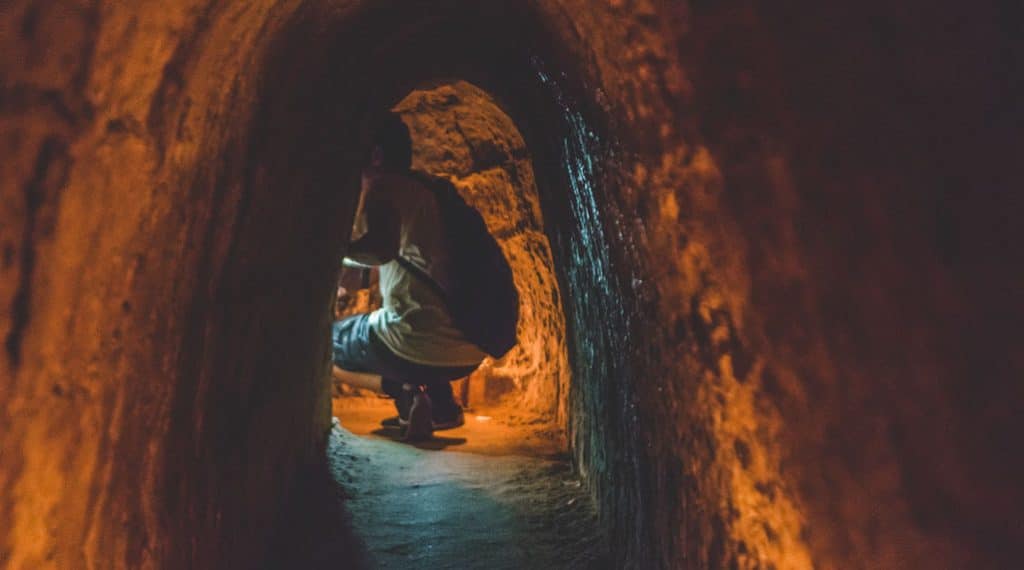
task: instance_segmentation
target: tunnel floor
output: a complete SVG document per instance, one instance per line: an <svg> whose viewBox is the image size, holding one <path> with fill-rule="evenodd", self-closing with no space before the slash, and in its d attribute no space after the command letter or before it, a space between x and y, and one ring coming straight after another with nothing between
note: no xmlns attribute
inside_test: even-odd
<svg viewBox="0 0 1024 570"><path fill-rule="evenodd" d="M468 414L466 427L438 433L433 441L413 446L392 439L398 435L376 427L392 408L387 401L366 403L345 411L331 433L328 449L331 474L342 490L349 523L359 545L362 568L448 568L471 569L558 568L605 568L607 544L599 532L595 510L564 457L554 456L527 427L513 425L481 414Z"/></svg>

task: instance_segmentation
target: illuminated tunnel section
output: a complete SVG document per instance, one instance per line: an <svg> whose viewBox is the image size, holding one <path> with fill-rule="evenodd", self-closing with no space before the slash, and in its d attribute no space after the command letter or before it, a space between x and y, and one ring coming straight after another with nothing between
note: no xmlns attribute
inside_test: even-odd
<svg viewBox="0 0 1024 570"><path fill-rule="evenodd" d="M519 344L498 361L488 358L470 378L453 383L456 395L475 412L514 426L529 426L538 437L554 438L554 448L565 450L566 411L570 381L564 313L533 170L533 160L514 122L487 93L464 81L445 81L411 92L394 108L409 126L413 143L413 169L451 179L467 202L479 211L509 261L520 298ZM345 314L373 309L380 305L375 283L370 288L352 291ZM334 394L343 399L352 392L336 382ZM354 404L336 400L336 415L344 416L340 409ZM345 276L357 286L362 284ZM521 428L515 437L523 437Z"/></svg>

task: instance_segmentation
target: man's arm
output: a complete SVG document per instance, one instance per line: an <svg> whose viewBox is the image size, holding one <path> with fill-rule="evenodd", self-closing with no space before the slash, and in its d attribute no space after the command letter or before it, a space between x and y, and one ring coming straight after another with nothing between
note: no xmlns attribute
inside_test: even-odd
<svg viewBox="0 0 1024 570"><path fill-rule="evenodd" d="M400 222L398 213L391 204L374 196L368 196L365 213L367 230L361 237L350 244L346 257L364 265L381 265L389 262L397 257L400 243Z"/></svg>

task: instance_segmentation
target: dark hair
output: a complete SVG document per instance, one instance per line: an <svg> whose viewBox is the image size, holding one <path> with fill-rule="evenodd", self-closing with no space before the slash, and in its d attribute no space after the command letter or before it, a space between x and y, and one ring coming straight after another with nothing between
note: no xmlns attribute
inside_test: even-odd
<svg viewBox="0 0 1024 570"><path fill-rule="evenodd" d="M398 114L389 111L377 114L371 119L370 143L368 151L372 152L375 147L381 147L384 169L396 171L406 171L411 168L412 156L412 143L409 130Z"/></svg>

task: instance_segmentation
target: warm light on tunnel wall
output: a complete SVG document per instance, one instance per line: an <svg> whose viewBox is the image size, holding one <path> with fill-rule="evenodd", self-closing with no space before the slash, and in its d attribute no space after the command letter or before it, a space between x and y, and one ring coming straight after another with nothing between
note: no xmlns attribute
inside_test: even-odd
<svg viewBox="0 0 1024 570"><path fill-rule="evenodd" d="M523 138L511 119L486 92L464 81L441 82L413 91L394 107L408 125L413 141L413 168L452 179L466 201L479 210L509 261L520 297L519 345L501 360L488 359L468 380L456 383L456 392L475 409L500 409L501 416L515 422L566 425L566 401L570 376L565 337L565 319L540 205L531 158ZM370 310L375 297L366 289L355 294L347 312Z"/></svg>

